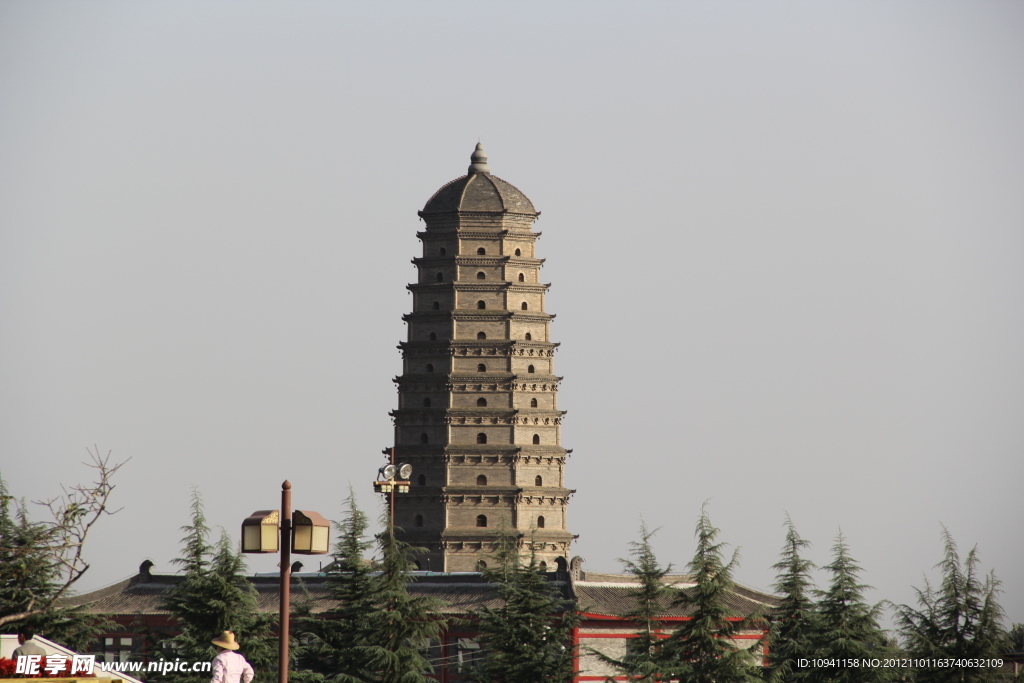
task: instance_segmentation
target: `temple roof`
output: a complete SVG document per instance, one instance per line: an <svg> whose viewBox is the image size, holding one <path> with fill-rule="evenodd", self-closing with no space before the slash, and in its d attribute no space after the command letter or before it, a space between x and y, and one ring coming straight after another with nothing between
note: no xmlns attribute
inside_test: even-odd
<svg viewBox="0 0 1024 683"><path fill-rule="evenodd" d="M491 175L486 156L481 144L478 143L471 157L471 164L466 175L456 179L443 186L428 200L421 213L426 214L460 212L510 213L533 215L538 214L532 203L523 193L510 183Z"/></svg>
<svg viewBox="0 0 1024 683"><path fill-rule="evenodd" d="M87 613L110 615L160 615L169 613L163 605L164 593L184 580L184 575L141 574L99 590L66 600L65 604L82 606ZM639 586L634 576L585 572L577 579L552 571L546 577L568 597L574 595L578 611L588 614L614 617L637 609L636 599L632 594ZM414 572L415 579L408 587L412 594L439 598L446 604L441 613L453 615L466 615L483 606L498 607L500 603L496 586L487 582L480 573L456 573ZM304 590L312 603L312 611L318 613L332 610L337 605L329 596L325 573L310 572L293 575L293 602L301 601ZM778 606L779 598L736 584L727 600L728 608L739 616L762 613ZM256 588L258 608L264 612L275 612L278 608L279 579L275 576L260 575L247 579ZM661 617L674 618L685 617L690 613L686 605L674 605L666 599L660 612ZM672 585L686 593L694 587L690 576L665 576L665 583Z"/></svg>

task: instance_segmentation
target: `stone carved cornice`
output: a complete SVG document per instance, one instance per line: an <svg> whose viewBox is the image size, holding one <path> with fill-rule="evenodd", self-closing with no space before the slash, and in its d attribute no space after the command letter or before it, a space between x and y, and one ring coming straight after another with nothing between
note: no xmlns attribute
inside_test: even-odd
<svg viewBox="0 0 1024 683"><path fill-rule="evenodd" d="M456 339L452 340L426 341L412 341L400 342L397 348L402 351L404 357L476 356L484 355L499 356L523 356L552 357L560 343L506 339L477 340L473 339Z"/></svg>
<svg viewBox="0 0 1024 683"><path fill-rule="evenodd" d="M535 283L522 283L510 281L473 281L464 282L460 281L445 283L428 282L422 283L411 283L405 286L409 291L428 292L441 288L459 291L480 291L484 292L505 291L518 291L530 293L542 293L550 288L551 284Z"/></svg>
<svg viewBox="0 0 1024 683"><path fill-rule="evenodd" d="M560 468L565 466L565 456L555 456L539 455L527 453L523 453L513 458L513 465L518 467L521 466L534 466L541 465Z"/></svg>
<svg viewBox="0 0 1024 683"><path fill-rule="evenodd" d="M505 415L501 417L493 417L465 412L469 414L459 415L450 415L449 422L452 426L475 425L484 425L488 424L547 426L556 426L562 424L562 416L566 411L560 411L559 415L554 417L536 417L530 418Z"/></svg>
<svg viewBox="0 0 1024 683"><path fill-rule="evenodd" d="M398 387L400 391L438 391L446 393L452 391L452 386L444 373L435 373L434 375L428 374L413 374L396 377L392 380Z"/></svg>
<svg viewBox="0 0 1024 683"><path fill-rule="evenodd" d="M418 267L433 267L454 265L459 266L477 266L490 267L514 264L526 267L537 267L543 265L546 259L500 255L467 255L416 257L411 259L411 263Z"/></svg>
<svg viewBox="0 0 1024 683"><path fill-rule="evenodd" d="M412 374L399 376L392 379L401 392L425 391L456 392L477 392L484 391L507 392L511 391L530 392L557 392L559 377L549 378L549 381L527 383L518 381L522 376L494 373L481 373L470 375L437 373L433 374ZM486 389L482 387L494 387Z"/></svg>
<svg viewBox="0 0 1024 683"><path fill-rule="evenodd" d="M474 231L470 228L463 228L455 231L456 236L462 239L502 239L511 238L516 240L531 241L536 241L536 238L542 233L534 232L525 233L522 231L511 231L506 229L502 229L483 231ZM423 231L416 232L418 239L429 241L441 241L451 239L451 234Z"/></svg>
<svg viewBox="0 0 1024 683"><path fill-rule="evenodd" d="M402 319L407 322L446 322L452 320L467 322L500 322L512 319L518 319L536 322L548 322L554 319L557 315L538 312L526 312L502 309L457 309L442 311L419 311L403 314Z"/></svg>
<svg viewBox="0 0 1024 683"><path fill-rule="evenodd" d="M556 445L498 444L484 446L473 444L449 444L444 447L445 453L453 458L475 458L499 456L504 457L514 457L523 453L563 456L571 451Z"/></svg>
<svg viewBox="0 0 1024 683"><path fill-rule="evenodd" d="M554 492L547 494L540 493L536 494L529 494L523 493L515 498L515 504L523 506L531 506L535 505L542 506L567 506L571 496L575 491L573 490L564 489L556 493Z"/></svg>

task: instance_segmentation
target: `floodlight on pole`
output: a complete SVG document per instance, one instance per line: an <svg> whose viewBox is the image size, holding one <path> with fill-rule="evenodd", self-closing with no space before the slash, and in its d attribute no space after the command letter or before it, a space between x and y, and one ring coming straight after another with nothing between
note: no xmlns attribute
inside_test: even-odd
<svg viewBox="0 0 1024 683"><path fill-rule="evenodd" d="M389 518L393 527L394 524L395 500L395 492L402 493L408 492L411 483L410 479L413 469L411 465L406 463L400 464L395 464L395 448L388 448L383 452L389 456L390 463L381 468L378 472L378 478L374 483L374 491L378 493L389 494Z"/></svg>

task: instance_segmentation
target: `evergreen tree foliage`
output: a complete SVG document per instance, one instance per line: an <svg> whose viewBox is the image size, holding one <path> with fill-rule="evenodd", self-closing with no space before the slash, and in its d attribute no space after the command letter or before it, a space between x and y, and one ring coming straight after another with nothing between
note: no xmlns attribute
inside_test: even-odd
<svg viewBox="0 0 1024 683"><path fill-rule="evenodd" d="M245 564L243 558L233 550L231 540L223 533L217 545L211 545L201 497L197 491L193 491L191 507L191 524L181 528L185 533L182 557L172 561L184 569L184 579L163 597L163 605L176 620L180 632L166 643L170 650L163 656L194 661L211 660L216 654L216 648L210 641L226 630L233 631L241 645L241 651L255 668L257 683L274 680L276 676L276 637L271 633L277 618L259 613L254 589L245 578ZM208 680L208 676L184 673L168 673L168 683L190 683Z"/></svg>
<svg viewBox="0 0 1024 683"><path fill-rule="evenodd" d="M84 650L106 624L98 622L95 616L82 613L81 609L62 606L55 601L64 584L62 566L52 550L53 534L52 525L30 521L24 501L15 503L12 516L11 504L14 499L10 496L5 482L0 477L0 617L13 617L4 628L5 631L29 627L38 634L77 650ZM38 606L46 606L43 611L37 612Z"/></svg>
<svg viewBox="0 0 1024 683"><path fill-rule="evenodd" d="M628 595L636 601L636 607L620 616L634 624L636 636L627 640L625 655L621 658L613 658L597 651L592 651L595 656L614 667L622 674L636 680L656 680L664 669L661 632L662 624L658 617L664 613L674 597L674 591L663 583L664 578L672 569L671 565L661 567L651 547L651 539L655 532L649 531L642 522L640 541L630 542L632 559L619 559L628 573L638 580L637 588L629 590Z"/></svg>
<svg viewBox="0 0 1024 683"><path fill-rule="evenodd" d="M814 656L813 649L816 627L813 594L813 583L810 573L814 566L812 562L802 557L801 553L810 543L799 536L792 521L787 517L786 525L787 529L786 539L779 562L772 567L778 571L776 583L772 586L782 597L769 632L769 653L766 677L771 683L797 683L815 681L815 672L810 669L802 669L797 666L797 659Z"/></svg>
<svg viewBox="0 0 1024 683"><path fill-rule="evenodd" d="M299 655L300 667L307 670L303 678L308 681L328 681L332 683L361 683L371 680L367 647L371 617L376 609L374 602L375 577L371 572L371 565L362 557L372 544L363 540L368 525L366 516L357 506L354 493L350 488L344 520L335 526L340 538L335 545L334 562L327 578L328 596L338 604L329 613L304 617L298 625L305 631Z"/></svg>
<svg viewBox="0 0 1024 683"><path fill-rule="evenodd" d="M575 658L572 642L572 632L579 619L574 607L540 569L531 547L529 563L523 564L515 538L503 530L499 536L494 568L484 567L483 576L496 586L502 605L494 608L483 606L474 613L482 657L472 671L473 678L481 683L567 683L572 680Z"/></svg>
<svg viewBox="0 0 1024 683"><path fill-rule="evenodd" d="M408 585L413 579L414 564L409 556L419 552L397 539L389 515L382 520L385 529L377 537L380 556L379 573L373 582L371 595L375 609L369 616L365 645L357 647L358 657L365 657L369 667L367 674L369 680L381 683L425 683L430 680L426 676L434 670L425 655L431 640L440 634L445 623L439 615L443 604L433 597L410 595Z"/></svg>
<svg viewBox="0 0 1024 683"><path fill-rule="evenodd" d="M942 573L938 589L933 589L926 577L924 589L915 588L920 610L903 605L898 608L898 621L908 654L914 658L999 658L1010 645L1002 625L1003 613L997 599L1000 583L993 573L982 576L979 569L979 558L974 547L962 561L955 541L947 529L943 526L944 559L935 566ZM917 670L915 680L927 683L967 682L976 683L1000 680L1000 675L993 669L949 667Z"/></svg>
<svg viewBox="0 0 1024 683"><path fill-rule="evenodd" d="M878 623L880 605L869 606L864 600L863 592L870 587L857 582L861 569L850 556L844 537L840 533L833 548L834 561L824 567L831 575L830 585L826 591L815 591L819 599L817 613L818 625L812 651L815 658L862 660L866 658L886 658L896 654ZM833 667L813 669L814 679L844 683L874 683L896 679L899 669L876 667Z"/></svg>
<svg viewBox="0 0 1024 683"><path fill-rule="evenodd" d="M731 575L738 563L738 553L734 552L729 562L724 563L723 552L724 544L715 542L720 531L711 524L706 508L702 508L696 530L697 550L689 565L689 570L696 585L679 592L674 604L685 607L690 616L667 640L664 647L669 675L665 678L677 679L682 683L752 683L761 679L753 653L736 645L734 638L741 632L758 626L757 619L735 613L727 607L727 601L734 587Z"/></svg>

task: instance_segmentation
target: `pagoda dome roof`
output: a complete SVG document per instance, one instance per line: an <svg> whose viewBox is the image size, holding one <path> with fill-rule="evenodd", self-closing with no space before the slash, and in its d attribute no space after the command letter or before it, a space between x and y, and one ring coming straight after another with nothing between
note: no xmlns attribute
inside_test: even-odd
<svg viewBox="0 0 1024 683"><path fill-rule="evenodd" d="M510 213L534 215L538 214L532 203L518 188L507 182L490 174L487 158L482 146L479 142L471 157L472 162L466 175L453 180L442 187L427 201L421 213L481 212L488 213Z"/></svg>

